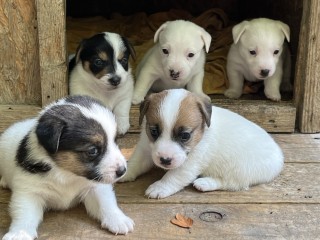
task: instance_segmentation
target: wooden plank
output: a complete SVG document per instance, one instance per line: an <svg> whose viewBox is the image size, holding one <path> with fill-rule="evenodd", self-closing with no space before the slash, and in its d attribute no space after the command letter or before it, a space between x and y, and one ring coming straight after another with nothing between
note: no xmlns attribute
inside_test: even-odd
<svg viewBox="0 0 320 240"><path fill-rule="evenodd" d="M65 0L49 1L36 0L38 25L39 37L40 68L42 104L42 107L53 101L67 95L68 91L67 82L67 70L66 33L66 24L65 20L66 16L65 7Z"/></svg>
<svg viewBox="0 0 320 240"><path fill-rule="evenodd" d="M147 204L119 204L125 213L135 221L135 227L134 232L130 233L126 236L117 235L116 239L219 239L318 239L320 232L318 225L318 221L320 216L320 205L306 204L297 205L293 204L278 205L272 204L220 204L216 205L208 204L157 204L153 205ZM50 212L45 214L44 221L40 226L38 232L39 236L38 240L47 239L65 240L74 239L115 239L114 235L100 228L99 223L91 219L86 213L85 209L81 206L64 212ZM181 213L193 219L193 226L189 229L180 228L170 223L170 220L174 217L176 213ZM10 222L6 212L5 207L0 205L0 237L8 230Z"/></svg>
<svg viewBox="0 0 320 240"><path fill-rule="evenodd" d="M320 81L319 83L320 75L320 63L319 65L320 57L320 30L319 32L320 19L319 15L320 9L320 2L317 0L307 0L303 2L303 12L300 29L300 34L298 51L296 68L295 87L295 101L298 111L298 118L297 118L300 131L304 133L314 133L320 131Z"/></svg>
<svg viewBox="0 0 320 240"><path fill-rule="evenodd" d="M36 13L35 5L34 1L1 1L0 8L0 65L1 74L0 75L0 104L40 104L41 100L39 78L39 57L37 36Z"/></svg>

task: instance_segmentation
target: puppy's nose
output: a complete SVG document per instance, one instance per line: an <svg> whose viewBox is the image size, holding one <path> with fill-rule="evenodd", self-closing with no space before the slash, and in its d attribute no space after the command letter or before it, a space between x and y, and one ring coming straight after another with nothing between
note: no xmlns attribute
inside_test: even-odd
<svg viewBox="0 0 320 240"><path fill-rule="evenodd" d="M171 165L171 163L172 159L170 158L166 158L160 157L160 160L161 164L166 166Z"/></svg>
<svg viewBox="0 0 320 240"><path fill-rule="evenodd" d="M110 77L109 81L111 85L116 86L120 84L121 78L119 76L115 76L111 78Z"/></svg>
<svg viewBox="0 0 320 240"><path fill-rule="evenodd" d="M263 77L267 77L269 74L270 70L268 69L263 69L260 71L260 75Z"/></svg>
<svg viewBox="0 0 320 240"><path fill-rule="evenodd" d="M177 72L171 69L169 70L171 78L175 80L175 79L179 78L180 71L179 73L179 71Z"/></svg>
<svg viewBox="0 0 320 240"><path fill-rule="evenodd" d="M116 174L117 178L121 177L125 174L127 169L125 168L127 167L122 166L118 168L116 172Z"/></svg>

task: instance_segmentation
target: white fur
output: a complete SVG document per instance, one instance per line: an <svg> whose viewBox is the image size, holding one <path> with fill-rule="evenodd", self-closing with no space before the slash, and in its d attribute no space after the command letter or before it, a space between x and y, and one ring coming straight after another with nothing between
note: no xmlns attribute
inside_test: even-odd
<svg viewBox="0 0 320 240"><path fill-rule="evenodd" d="M114 142L114 138L116 134L116 123L113 114L104 107L97 104L89 109L76 104L66 103L63 99L58 102L50 105L41 112L39 117L47 111L53 106L67 104L77 107L86 117L96 119L102 126L108 137L108 151L100 162L99 169L104 174L102 182L91 181L84 177L78 176L55 165L50 156L42 146L38 143L37 136L34 131L38 123L38 118L31 119L16 123L7 129L0 137L0 164L1 186L8 187L12 190L12 194L10 204L10 213L12 220L9 231L3 238L3 240L23 239L32 239L37 238L37 227L43 219L43 213L46 209L65 210L81 202L83 202L89 215L101 222L101 226L116 234L126 234L133 230L134 223L130 218L125 215L117 205L116 198L111 184L118 179L114 179L114 172L117 166L121 165L126 166L126 161L118 147ZM23 169L16 164L16 156L20 142L30 131L31 133L29 139L32 145L32 152L28 153L39 158L44 162L48 163L53 167L48 173L31 173Z"/></svg>
<svg viewBox="0 0 320 240"><path fill-rule="evenodd" d="M99 79L98 79L92 74L84 70L81 61L79 61L73 70L70 75L70 95L86 95L94 97L100 100L108 108L112 110L116 117L118 133L123 134L127 132L130 127L129 119L129 115L131 104L131 98L132 100L134 82L132 77L130 64L127 72L119 62L115 58L116 68L116 73L121 79L121 83L115 88L108 81L113 75L108 74ZM112 46L115 52L114 56L118 56L124 47L120 35L108 32L109 33L105 33L105 38Z"/></svg>
<svg viewBox="0 0 320 240"><path fill-rule="evenodd" d="M234 42L229 51L227 59L227 73L229 81L229 87L225 92L225 96L232 98L239 98L242 94L244 80L253 81L264 81L265 93L266 97L272 100L277 101L281 100L280 87L282 81L281 88L286 91L290 91L292 87L290 80L291 63L289 50L287 44L283 42L285 38L290 42L290 27L282 22L264 18L259 18L248 21L244 21L234 26L232 30ZM269 71L268 76L262 76L260 71L265 69ZM255 51L255 55L250 54L250 51ZM276 50L280 53L274 54Z"/></svg>
<svg viewBox="0 0 320 240"><path fill-rule="evenodd" d="M161 122L165 128L157 140L153 144L147 137L145 128L146 124L146 119L144 119L141 135L138 143L132 156L128 162L128 173L119 181L133 181L138 176L150 170L155 164L163 168L159 162L159 152L166 157L173 158L168 172L164 175L162 179L150 185L146 191L146 195L152 198L165 198L179 191L192 182L199 191L211 191L219 189L228 190L235 190L248 189L251 185L268 182L272 180L281 172L283 165L283 155L281 150L268 133L258 126L237 114L225 109L212 106L211 126L205 129L203 136L199 143L192 149L190 149L188 154L180 147L178 143L172 140L168 135L172 130L175 122L175 119L168 116L168 114L174 116L180 107L189 107L180 105L182 97L177 101L177 94L182 96L181 92L186 93L186 90L181 89L171 90L162 101L163 108L160 108L159 116L161 116ZM173 112L168 112L164 107L168 105L175 106L170 108Z"/></svg>
<svg viewBox="0 0 320 240"><path fill-rule="evenodd" d="M143 101L144 98L150 89L154 92L158 92L165 89L178 88L186 88L191 91L208 98L203 92L202 86L204 74L205 55L204 48L208 53L212 36L203 29L192 22L181 20L167 22L160 26L160 27L155 34L154 39L155 45L147 52L142 60L139 64L136 71L136 82L132 102L134 104L138 104ZM173 80L170 74L170 69L180 73L178 78ZM163 54L163 49L167 50L169 54ZM188 53L193 53L194 57L188 57Z"/></svg>

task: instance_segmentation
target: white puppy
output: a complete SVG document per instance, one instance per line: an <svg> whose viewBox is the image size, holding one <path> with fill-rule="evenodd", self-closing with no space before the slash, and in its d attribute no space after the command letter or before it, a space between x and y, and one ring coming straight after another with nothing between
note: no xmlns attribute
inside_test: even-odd
<svg viewBox="0 0 320 240"><path fill-rule="evenodd" d="M147 52L142 60L139 64L136 71L136 80L132 102L134 104L138 104L143 101L148 91L157 92L167 89L176 88L185 88L201 96L210 98L203 93L202 84L203 84L205 57L205 51L208 53L211 41L211 35L199 26L191 22L182 20L175 21L169 21L160 26L154 36L155 45Z"/></svg>
<svg viewBox="0 0 320 240"><path fill-rule="evenodd" d="M12 190L10 205L10 213L12 220L9 231L3 238L4 240L23 239L33 239L37 237L37 228L43 218L43 214L46 209L65 210L80 202L84 203L88 214L101 222L101 226L116 234L126 234L133 230L134 222L122 212L117 205L115 195L111 185L126 173L126 160L120 151L114 140L116 136L116 124L114 115L101 104L89 97L74 96L57 101L44 109L37 118L27 120L14 124L3 133L0 138L0 165L1 185Z"/></svg>
<svg viewBox="0 0 320 240"><path fill-rule="evenodd" d="M129 119L129 112L130 110L134 84L129 63L129 59L130 55L135 57L135 52L132 46L127 39L115 33L105 32L94 35L88 39L84 39L79 46L75 55L71 60L69 64L69 89L70 95L87 95L98 99L107 107L112 110L116 117L117 125L119 134L123 134L127 132L130 126Z"/></svg>
<svg viewBox="0 0 320 240"><path fill-rule="evenodd" d="M168 170L162 179L149 186L145 193L151 198L165 198L177 192L191 183L200 191L211 191L219 189L228 190L236 190L247 189L253 185L272 181L281 172L283 165L283 155L281 150L268 133L258 126L237 114L225 109L211 106L210 102L201 100L198 96L183 89L174 89L152 94L142 104L140 122L144 116L143 127L140 139L132 156L128 162L128 173L119 181L134 181L136 177L149 170L155 165L164 169Z"/></svg>
<svg viewBox="0 0 320 240"><path fill-rule="evenodd" d="M281 89L288 91L292 89L290 81L290 76L291 66L290 55L288 47L284 40L290 41L290 30L288 25L282 22L264 18L260 18L249 21L244 21L234 26L232 31L234 42L229 51L227 59L227 73L229 81L229 87L225 92L225 96L232 98L239 98L242 94L244 79L252 82L264 80L264 90L266 97L272 100L277 101L281 100L280 87L282 82Z"/></svg>

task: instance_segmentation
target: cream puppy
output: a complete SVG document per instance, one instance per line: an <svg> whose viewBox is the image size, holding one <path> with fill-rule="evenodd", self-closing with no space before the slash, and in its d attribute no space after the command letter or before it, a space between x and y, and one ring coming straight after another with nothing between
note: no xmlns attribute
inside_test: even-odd
<svg viewBox="0 0 320 240"><path fill-rule="evenodd" d="M247 189L252 185L269 182L275 178L281 171L283 166L283 155L281 150L268 133L258 126L237 114L222 108L211 106L210 102L201 99L194 94L182 89L175 89L152 94L142 103L140 121L144 118L140 139L131 158L128 162L128 173L119 181L133 181L138 176L148 171L155 165L161 168L168 170L162 179L150 185L146 191L146 195L151 198L165 198L177 192L191 183L200 191L211 191L219 189L236 191L237 190Z"/></svg>
<svg viewBox="0 0 320 240"><path fill-rule="evenodd" d="M114 140L116 136L116 122L113 114L101 104L90 97L78 96L73 96L58 101L48 106L35 118L16 123L7 129L0 137L0 166L1 186L8 187L12 190L10 205L10 213L12 220L9 231L2 240L25 239L33 239L37 237L37 228L43 218L44 211L48 209L65 210L81 202L83 203L89 215L101 222L101 226L116 234L126 234L133 230L134 222L124 214L118 206L113 189L111 185L126 173L126 160L120 151Z"/></svg>
<svg viewBox="0 0 320 240"><path fill-rule="evenodd" d="M239 98L242 94L244 80L253 81L264 81L264 90L266 97L274 101L281 100L280 88L285 91L293 90L290 81L290 76L291 66L290 55L288 47L284 40L290 41L290 30L288 25L282 22L264 18L259 18L248 21L244 21L234 26L232 30L233 38L234 42L229 51L227 59L227 73L229 81L229 87L224 94L230 98Z"/></svg>
<svg viewBox="0 0 320 240"><path fill-rule="evenodd" d="M167 89L176 88L185 88L192 92L196 93L201 96L210 98L203 93L202 85L204 75L205 53L209 51L211 40L211 35L199 26L191 22L182 20L175 21L169 21L160 26L154 36L155 45L147 52L142 60L139 64L136 71L136 80L132 102L134 104L138 104L143 101L148 91L157 92Z"/></svg>

